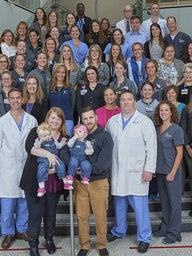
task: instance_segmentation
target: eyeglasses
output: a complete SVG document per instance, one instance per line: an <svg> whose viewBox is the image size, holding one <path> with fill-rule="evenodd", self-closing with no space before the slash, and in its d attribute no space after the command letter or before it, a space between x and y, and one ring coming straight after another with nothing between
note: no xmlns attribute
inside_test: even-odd
<svg viewBox="0 0 192 256"><path fill-rule="evenodd" d="M5 81L10 81L12 79L10 78L3 78L0 80Z"/></svg>
<svg viewBox="0 0 192 256"><path fill-rule="evenodd" d="M19 27L19 29L27 30L27 28L25 27Z"/></svg>
<svg viewBox="0 0 192 256"><path fill-rule="evenodd" d="M99 50L95 49L91 49L91 52L99 52Z"/></svg>
<svg viewBox="0 0 192 256"><path fill-rule="evenodd" d="M192 75L192 71L188 72L184 72L184 75Z"/></svg>
<svg viewBox="0 0 192 256"><path fill-rule="evenodd" d="M0 61L0 63L8 63L8 61Z"/></svg>

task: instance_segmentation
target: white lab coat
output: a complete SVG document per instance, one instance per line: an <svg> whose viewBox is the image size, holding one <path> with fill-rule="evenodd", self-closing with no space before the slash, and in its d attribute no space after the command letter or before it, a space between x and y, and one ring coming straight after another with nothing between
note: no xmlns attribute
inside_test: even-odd
<svg viewBox="0 0 192 256"><path fill-rule="evenodd" d="M120 196L133 195L144 196L148 195L149 182L143 181L143 170L153 173L155 173L156 166L157 148L156 133L155 128L153 122L149 118L137 111L136 111L131 120L123 130L122 125L122 119L121 114L115 115L108 121L106 129L110 132L114 141L114 145L112 159L112 172L111 191L112 195Z"/></svg>
<svg viewBox="0 0 192 256"><path fill-rule="evenodd" d="M0 118L0 198L15 198L24 197L23 191L19 188L20 182L21 177L23 169L27 156L25 149L25 142L29 132L33 127L37 126L37 122L35 118L27 113L25 113L21 131L20 132L15 121L9 112Z"/></svg>

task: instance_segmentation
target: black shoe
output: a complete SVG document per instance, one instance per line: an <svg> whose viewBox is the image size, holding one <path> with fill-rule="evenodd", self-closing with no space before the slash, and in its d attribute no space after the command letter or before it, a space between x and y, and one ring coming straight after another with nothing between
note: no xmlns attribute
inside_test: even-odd
<svg viewBox="0 0 192 256"><path fill-rule="evenodd" d="M118 239L120 239L120 237L118 237L112 234L108 234L110 235L107 235L107 240L108 242L112 242Z"/></svg>
<svg viewBox="0 0 192 256"><path fill-rule="evenodd" d="M40 256L38 249L38 247L34 247L30 246L30 256Z"/></svg>
<svg viewBox="0 0 192 256"><path fill-rule="evenodd" d="M109 256L108 250L105 248L99 250L100 256Z"/></svg>
<svg viewBox="0 0 192 256"><path fill-rule="evenodd" d="M82 249L79 251L77 256L86 256L88 252L88 250L84 249Z"/></svg>
<svg viewBox="0 0 192 256"><path fill-rule="evenodd" d="M139 242L138 248L138 252L140 253L144 253L147 252L147 251L149 247L149 243L144 242L140 241L142 242Z"/></svg>
<svg viewBox="0 0 192 256"><path fill-rule="evenodd" d="M167 245L176 243L176 240L174 241L168 238L164 238L162 241L163 244Z"/></svg>
<svg viewBox="0 0 192 256"><path fill-rule="evenodd" d="M160 230L155 232L152 234L152 236L157 238L166 237L166 235L163 235Z"/></svg>
<svg viewBox="0 0 192 256"><path fill-rule="evenodd" d="M191 210L188 215L191 217L192 217L192 210Z"/></svg>
<svg viewBox="0 0 192 256"><path fill-rule="evenodd" d="M46 244L47 252L50 254L54 254L56 251L56 247L52 238L47 240L46 239Z"/></svg>

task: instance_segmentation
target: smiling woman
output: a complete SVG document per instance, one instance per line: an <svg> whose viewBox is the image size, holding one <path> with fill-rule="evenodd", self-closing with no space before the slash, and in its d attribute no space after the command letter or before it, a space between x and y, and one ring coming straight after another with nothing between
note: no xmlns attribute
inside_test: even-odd
<svg viewBox="0 0 192 256"><path fill-rule="evenodd" d="M38 123L39 124L43 122L46 114L47 112L47 107L44 100L43 99L43 95L40 83L36 76L28 76L24 85L23 90L23 103L22 108L28 113L32 115L37 119Z"/></svg>
<svg viewBox="0 0 192 256"><path fill-rule="evenodd" d="M96 109L100 107L104 106L103 94L104 90L106 87L102 84L98 82L99 77L99 73L97 68L94 66L88 66L85 71L85 85L80 86L77 91L76 96L76 108L78 115L80 115L83 108L86 107L90 106Z"/></svg>
<svg viewBox="0 0 192 256"><path fill-rule="evenodd" d="M50 107L58 107L63 110L64 115L65 113L66 123L66 128L69 135L72 136L73 134L74 124L73 119L74 99L74 91L72 87L70 86L68 78L68 72L66 67L63 63L59 63L55 68L53 72L51 87L50 98Z"/></svg>
<svg viewBox="0 0 192 256"><path fill-rule="evenodd" d="M0 95L0 117L6 113L10 110L10 105L8 99L8 95L9 91L13 88L13 76L10 71L6 70L8 71L4 71L1 76L1 80Z"/></svg>
<svg viewBox="0 0 192 256"><path fill-rule="evenodd" d="M116 105L116 101L115 103L117 97L115 92L113 88L109 88L109 87L104 90L104 96L105 106L104 106L100 108L96 109L96 113L98 118L97 123L103 127L104 128L105 128L108 120L113 116L121 112L121 108Z"/></svg>
<svg viewBox="0 0 192 256"><path fill-rule="evenodd" d="M181 162L183 154L183 148L184 140L183 131L181 127L176 124L178 121L178 113L175 106L171 102L165 101L161 101L155 110L155 117L158 147L157 162L156 169L157 181L161 205L162 215L162 219L160 227L158 231L154 233L154 237L165 237L162 241L163 244L172 244L178 241L181 241L181 186L182 181L181 174L182 171L181 166Z"/></svg>

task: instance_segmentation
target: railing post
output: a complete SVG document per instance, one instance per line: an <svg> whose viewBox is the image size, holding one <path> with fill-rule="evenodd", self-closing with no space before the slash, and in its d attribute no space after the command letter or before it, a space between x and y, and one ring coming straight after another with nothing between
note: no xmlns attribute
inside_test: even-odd
<svg viewBox="0 0 192 256"><path fill-rule="evenodd" d="M69 190L70 206L70 233L71 249L71 256L75 256L75 250L74 235L74 221L73 206L73 190Z"/></svg>

